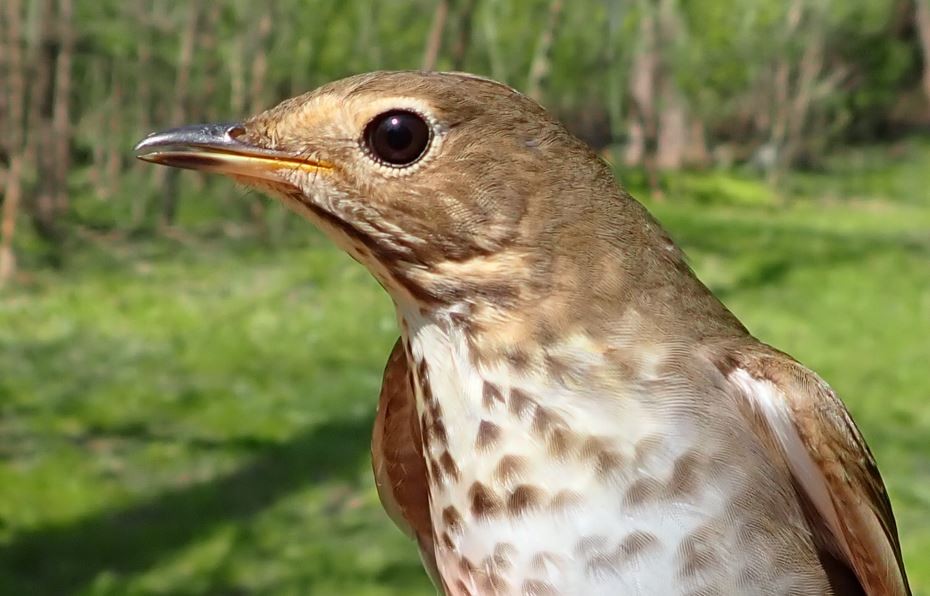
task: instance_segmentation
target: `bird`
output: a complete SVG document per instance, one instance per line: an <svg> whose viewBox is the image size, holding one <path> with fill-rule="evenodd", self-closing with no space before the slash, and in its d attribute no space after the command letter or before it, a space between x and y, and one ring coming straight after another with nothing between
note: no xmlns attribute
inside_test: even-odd
<svg viewBox="0 0 930 596"><path fill-rule="evenodd" d="M893 512L874 458L844 404L824 380L788 355L756 339L695 275L681 250L646 208L623 189L610 166L536 101L509 86L478 75L457 72L379 71L334 81L240 122L194 125L152 133L135 147L136 157L156 164L219 173L271 196L307 219L376 277L395 305L400 334L385 367L372 438L372 464L377 490L387 514L416 542L426 571L440 592L451 596L497 594L753 595L818 594L893 596L910 594Z"/></svg>

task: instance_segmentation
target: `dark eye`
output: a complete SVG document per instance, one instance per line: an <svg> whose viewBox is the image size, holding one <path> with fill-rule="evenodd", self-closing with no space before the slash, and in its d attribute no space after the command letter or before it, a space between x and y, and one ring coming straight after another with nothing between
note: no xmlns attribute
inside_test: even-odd
<svg viewBox="0 0 930 596"><path fill-rule="evenodd" d="M367 125L364 136L365 143L372 156L386 164L393 166L405 166L413 164L424 154L431 140L430 127L420 115L407 111L395 110L379 115Z"/></svg>

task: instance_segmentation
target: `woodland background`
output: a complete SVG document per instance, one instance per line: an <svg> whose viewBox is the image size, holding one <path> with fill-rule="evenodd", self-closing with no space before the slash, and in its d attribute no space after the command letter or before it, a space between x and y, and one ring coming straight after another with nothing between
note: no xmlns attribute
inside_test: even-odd
<svg viewBox="0 0 930 596"><path fill-rule="evenodd" d="M372 69L418 68L473 71L507 82L541 101L615 165L618 177L666 223L702 277L759 337L787 350L823 374L845 398L879 460L895 506L915 594L930 594L930 64L930 0L282 0L255 2L244 0L0 0L0 594L431 594L413 548L380 511L368 468L367 443L383 362L397 333L389 301L368 276L303 222L225 180L137 163L130 147L149 131L186 123L240 118L335 78Z"/></svg>

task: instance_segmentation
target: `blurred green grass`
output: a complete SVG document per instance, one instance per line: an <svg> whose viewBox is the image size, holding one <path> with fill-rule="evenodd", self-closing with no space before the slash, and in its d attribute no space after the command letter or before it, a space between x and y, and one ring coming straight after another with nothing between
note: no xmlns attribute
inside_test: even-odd
<svg viewBox="0 0 930 596"><path fill-rule="evenodd" d="M390 301L361 268L298 222L298 239L269 246L250 240L209 239L113 241L79 248L64 271L38 270L23 286L0 297L0 594L418 594L432 594L413 547L381 512L371 478L367 446L382 367L396 333ZM930 593L930 217L930 145L916 143L899 156L870 149L854 152L827 172L792 175L777 198L750 177L712 173L669 181L672 200L650 206L685 248L699 274L759 337L789 352L822 374L844 397L875 452L893 500L915 593Z"/></svg>

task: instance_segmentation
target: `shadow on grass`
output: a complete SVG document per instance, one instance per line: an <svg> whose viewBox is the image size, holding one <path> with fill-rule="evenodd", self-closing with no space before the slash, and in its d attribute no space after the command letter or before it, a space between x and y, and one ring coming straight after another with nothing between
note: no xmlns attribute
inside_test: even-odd
<svg viewBox="0 0 930 596"><path fill-rule="evenodd" d="M758 222L733 221L693 222L676 220L669 227L686 252L696 250L716 255L729 261L744 255L756 255L753 266L732 283L714 288L714 293L723 300L736 293L779 283L796 268L834 266L865 260L876 254L886 252L930 258L930 240L917 235L899 235L887 233L849 232L834 232L789 225L773 226Z"/></svg>
<svg viewBox="0 0 930 596"><path fill-rule="evenodd" d="M370 420L362 418L329 422L288 442L260 449L253 460L226 476L161 494L151 499L121 510L104 512L66 524L42 528L20 535L0 551L0 571L5 579L0 584L16 585L16 593L35 595L59 595L79 592L100 573L106 571L122 574L143 570L168 553L181 547L222 523L237 521L253 516L288 494L306 485L328 480L335 476L354 475L363 457L367 457Z"/></svg>

